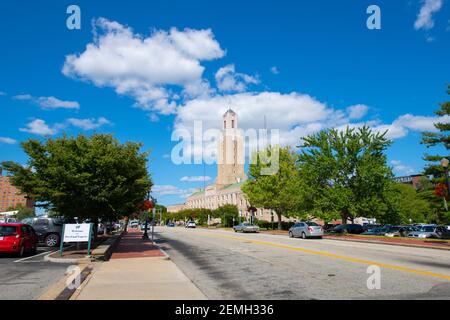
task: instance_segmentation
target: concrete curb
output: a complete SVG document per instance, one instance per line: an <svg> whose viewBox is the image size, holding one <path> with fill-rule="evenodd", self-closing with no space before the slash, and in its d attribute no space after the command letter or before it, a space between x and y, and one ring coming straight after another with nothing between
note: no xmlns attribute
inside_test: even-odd
<svg viewBox="0 0 450 320"><path fill-rule="evenodd" d="M322 239L329 240L345 241L349 242L370 243L374 244L391 245L395 246L412 247L416 248L433 249L449 251L450 249L450 248L446 248L435 246L424 246L412 244L400 243L382 242L384 241L368 240L349 239L329 238L325 237Z"/></svg>
<svg viewBox="0 0 450 320"><path fill-rule="evenodd" d="M76 292L77 288L69 288L68 285L69 277L72 275L67 275L61 279L55 284L37 298L36 300L69 300L74 293ZM91 273L93 269L89 264L85 264L87 265L82 266L79 274L80 278L80 288L85 281Z"/></svg>
<svg viewBox="0 0 450 320"><path fill-rule="evenodd" d="M170 256L166 251L162 249L160 244L154 242L153 244L164 254L164 257L161 259L167 260L171 260L170 257Z"/></svg>

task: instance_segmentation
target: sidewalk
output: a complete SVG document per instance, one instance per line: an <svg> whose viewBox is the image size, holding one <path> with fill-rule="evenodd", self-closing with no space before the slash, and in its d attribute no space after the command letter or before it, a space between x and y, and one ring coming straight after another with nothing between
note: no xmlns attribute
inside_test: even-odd
<svg viewBox="0 0 450 320"><path fill-rule="evenodd" d="M72 298L78 300L193 300L203 300L207 298L201 292L160 249L149 241L141 240L142 235L141 231L129 230L128 234L124 235L109 261L102 263L82 287Z"/></svg>

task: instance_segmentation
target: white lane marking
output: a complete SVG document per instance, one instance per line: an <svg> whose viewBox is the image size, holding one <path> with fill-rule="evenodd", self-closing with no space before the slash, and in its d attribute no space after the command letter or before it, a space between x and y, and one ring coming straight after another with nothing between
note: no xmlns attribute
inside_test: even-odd
<svg viewBox="0 0 450 320"><path fill-rule="evenodd" d="M14 261L15 262L20 262L33 258L46 254L50 254L55 252L59 250L55 250L53 251L46 251L39 254L28 257Z"/></svg>

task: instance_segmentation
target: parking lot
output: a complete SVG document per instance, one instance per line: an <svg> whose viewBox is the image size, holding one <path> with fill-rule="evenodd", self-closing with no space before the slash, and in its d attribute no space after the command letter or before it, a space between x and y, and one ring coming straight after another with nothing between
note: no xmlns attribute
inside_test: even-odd
<svg viewBox="0 0 450 320"><path fill-rule="evenodd" d="M44 257L49 253L58 249L45 247L38 247L36 255L26 255L20 258L10 254L0 254L0 300L27 299L36 299L42 294L52 285L64 276L66 269L68 265L48 262L44 261Z"/></svg>

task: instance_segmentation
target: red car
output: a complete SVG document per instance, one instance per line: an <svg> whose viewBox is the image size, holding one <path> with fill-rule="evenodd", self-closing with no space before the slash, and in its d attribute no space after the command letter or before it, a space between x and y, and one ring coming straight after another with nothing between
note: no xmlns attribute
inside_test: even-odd
<svg viewBox="0 0 450 320"><path fill-rule="evenodd" d="M23 256L25 252L35 253L37 249L38 237L33 228L27 224L17 223L0 223L0 253L14 253L19 256Z"/></svg>

